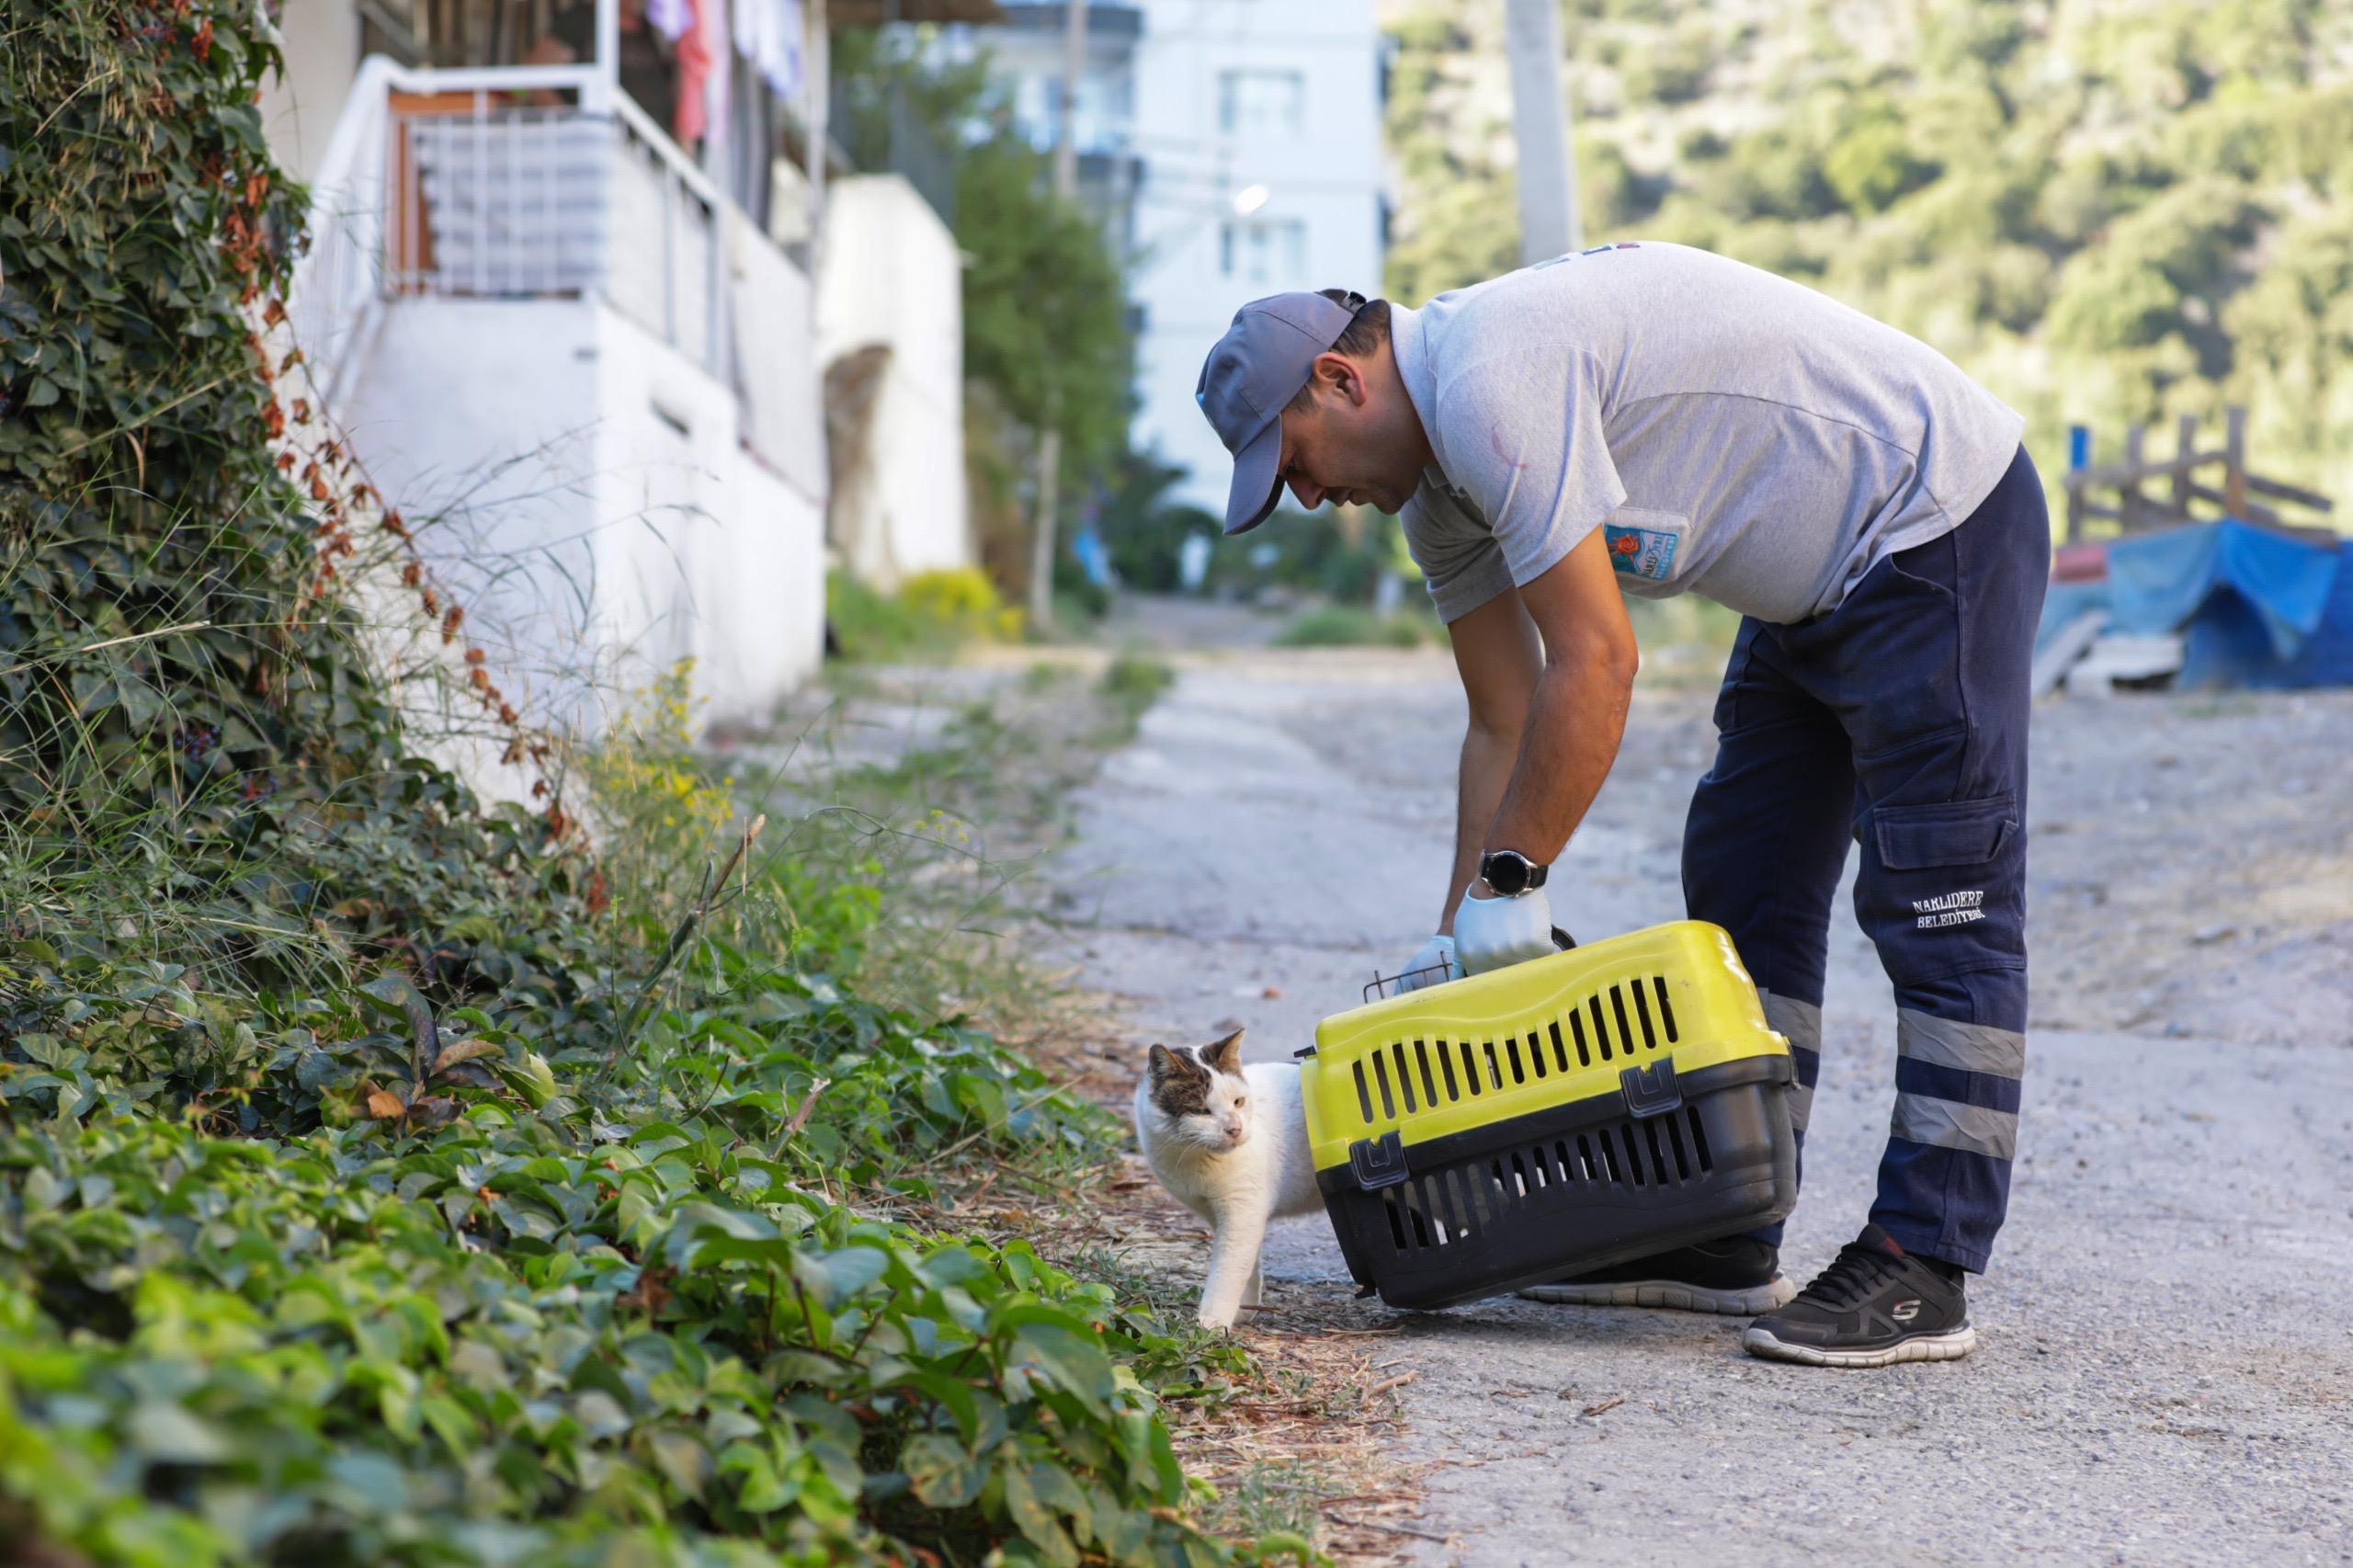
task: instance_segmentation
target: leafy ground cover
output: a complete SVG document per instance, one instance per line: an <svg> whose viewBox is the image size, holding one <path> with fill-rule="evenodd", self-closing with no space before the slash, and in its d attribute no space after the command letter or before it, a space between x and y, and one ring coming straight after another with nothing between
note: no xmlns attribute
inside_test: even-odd
<svg viewBox="0 0 2353 1568"><path fill-rule="evenodd" d="M301 194L270 166L251 103L276 51L254 7L223 0L109 0L77 7L7 5L0 66L0 1544L42 1563L1211 1562L1237 1554L1200 1523L1208 1494L1176 1460L1165 1412L1248 1375L1239 1351L1166 1329L1149 1301L953 1221L964 1183L1078 1187L1120 1141L1114 1123L990 1033L927 971L875 997L908 902L886 899L874 846L925 837L888 815L823 842L838 803L763 812L683 745L692 706L683 674L655 689L595 749L515 734L547 775L530 810L488 810L415 747L345 585L381 560L353 537L363 510L411 602L458 654L463 609L399 566L401 532L336 443L284 382L296 358L270 335L301 229ZM511 733L485 665L470 658L460 689ZM1301 1552L1273 1537L1239 1554Z"/></svg>
<svg viewBox="0 0 2353 1568"><path fill-rule="evenodd" d="M440 1010L396 973L318 999L202 990L187 970L18 941L0 970L9 1038L1 1081L0 1485L18 1528L106 1562L784 1561L1219 1562L1231 1549L1199 1523L1209 1495L1176 1461L1162 1402L1223 1398L1249 1374L1241 1354L1202 1339L1143 1292L1046 1262L1026 1239L939 1223L981 1173L1046 1196L1078 1183L1124 1142L1116 1123L987 1035L861 1000L819 966L856 962L892 918L880 900L809 901L807 864L752 850L726 878L663 871L716 818L722 797L681 744L685 704L673 687L590 767L613 823L637 824L600 863L615 903L571 937L563 1003L528 984ZM1012 744L971 712L952 744L899 765L902 776L995 778L962 748ZM875 835L904 831L881 790L921 787L852 776ZM1098 687L1111 713L1137 676Z"/></svg>
<svg viewBox="0 0 2353 1568"><path fill-rule="evenodd" d="M975 1560L1009 1543L1012 1560L1217 1561L1226 1549L1190 1520L1207 1496L1175 1466L1160 1401L1220 1396L1247 1368L1139 1291L1054 1267L1002 1228L980 1238L936 1224L949 1194L984 1170L1041 1193L1067 1188L1125 1141L1113 1121L983 1034L921 1021L957 986L983 998L1047 1000L973 922L901 921L877 886L937 855L1008 889L1017 873L955 838L1049 809L1090 741L1118 739L1165 677L1154 665L1122 662L1086 688L1050 670L1018 683L1015 711L970 703L935 745L882 766L833 769L732 895L714 896L707 846L736 822L735 800L687 747L692 705L682 679L650 693L581 771L608 832L604 915L550 933L516 983L441 1010L395 974L316 998L208 988L186 967L112 958L90 932L18 938L0 973L9 1039L0 1079L0 1174L9 1191L0 1477L21 1528L107 1562L609 1561L622 1547L684 1561ZM1041 755L1024 714L1066 718L1056 761L1025 780L1005 759ZM886 975L912 995L899 1010L858 999L827 969ZM893 961L920 941L933 969ZM1256 1536L1255 1516L1209 1516Z"/></svg>

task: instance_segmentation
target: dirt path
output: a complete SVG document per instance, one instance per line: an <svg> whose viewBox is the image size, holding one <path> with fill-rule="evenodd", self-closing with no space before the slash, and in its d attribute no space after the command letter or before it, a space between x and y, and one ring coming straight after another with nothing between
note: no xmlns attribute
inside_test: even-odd
<svg viewBox="0 0 2353 1568"><path fill-rule="evenodd" d="M1403 1320L1408 1458L1426 1467L1427 1541L1396 1536L1423 1561L1485 1563L1888 1561L2353 1562L2353 1324L2336 1290L2353 1238L2353 822L2342 769L2353 750L2353 693L2304 698L2139 699L2046 709L2038 722L2033 889L2036 1020L2013 1209L1992 1273L1971 1291L1982 1350L1962 1364L1839 1374L1767 1364L1738 1351L1739 1320L1501 1301ZM1137 1040L1201 1040L1239 1020L1254 1059L1286 1057L1377 968L1395 968L1430 926L1446 861L1461 700L1439 655L1248 651L1188 661L1180 680L1080 801L1080 836L1060 872L1064 913L1098 922L1072 943L1089 982L1121 995ZM1677 846L1690 787L1711 746L1706 690L1644 687L1617 772L1556 876L1555 911L1584 937L1679 916ZM1891 1098L1893 1042L1887 986L1841 903L1805 1199L1790 1224L1784 1267L1807 1278L1861 1222ZM1268 1269L1286 1292L1349 1287L1328 1228L1306 1220L1279 1228Z"/></svg>

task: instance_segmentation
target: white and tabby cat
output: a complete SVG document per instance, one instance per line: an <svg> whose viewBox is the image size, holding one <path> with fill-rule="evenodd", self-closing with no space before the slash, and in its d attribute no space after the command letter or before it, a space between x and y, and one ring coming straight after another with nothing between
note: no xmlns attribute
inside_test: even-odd
<svg viewBox="0 0 2353 1568"><path fill-rule="evenodd" d="M1243 1304L1258 1305L1261 1292L1259 1254L1269 1220L1322 1209L1304 1123L1298 1065L1290 1062L1242 1064L1240 1030L1206 1047L1173 1049L1155 1043L1135 1096L1135 1119L1145 1161L1170 1193L1210 1223L1213 1234L1210 1264L1198 1316L1205 1327L1230 1328Z"/></svg>

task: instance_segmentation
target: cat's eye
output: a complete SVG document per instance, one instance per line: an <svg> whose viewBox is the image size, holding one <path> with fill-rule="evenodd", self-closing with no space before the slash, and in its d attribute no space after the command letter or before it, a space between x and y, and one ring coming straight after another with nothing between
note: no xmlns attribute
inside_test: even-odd
<svg viewBox="0 0 2353 1568"><path fill-rule="evenodd" d="M1243 1108L1246 1104L1246 1096L1236 1096L1233 1102L1233 1108L1237 1109Z"/></svg>

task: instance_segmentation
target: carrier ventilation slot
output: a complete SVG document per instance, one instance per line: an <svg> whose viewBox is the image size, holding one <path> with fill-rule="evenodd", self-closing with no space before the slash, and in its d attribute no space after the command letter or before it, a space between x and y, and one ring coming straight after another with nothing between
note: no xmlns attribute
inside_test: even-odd
<svg viewBox="0 0 2353 1568"><path fill-rule="evenodd" d="M1390 1049L1394 1057L1400 1091L1405 1111L1410 1115L1418 1109L1412 1071L1406 1060L1404 1041L1393 1041Z"/></svg>
<svg viewBox="0 0 2353 1568"><path fill-rule="evenodd" d="M1679 1113L1639 1121L1630 1119L1418 1176L1380 1192L1392 1242L1400 1252L1418 1252L1466 1243L1488 1227L1603 1187L1632 1189L1679 1187L1706 1178L1714 1169L1698 1106L1685 1106Z"/></svg>
<svg viewBox="0 0 2353 1568"><path fill-rule="evenodd" d="M1556 1068L1561 1073L1632 1058L1643 1051L1656 1051L1677 1042L1679 1036L1664 976L1655 975L1614 984L1566 1010L1563 1019L1557 1017L1496 1042L1415 1039L1392 1040L1370 1051L1371 1076L1361 1060L1352 1064L1362 1119L1370 1127L1398 1119L1400 1099L1405 1115L1550 1076Z"/></svg>
<svg viewBox="0 0 2353 1568"><path fill-rule="evenodd" d="M1638 978L1631 986L1635 1014L1640 1026L1644 1048L1648 1050L1656 1050L1659 1044L1642 982Z"/></svg>

